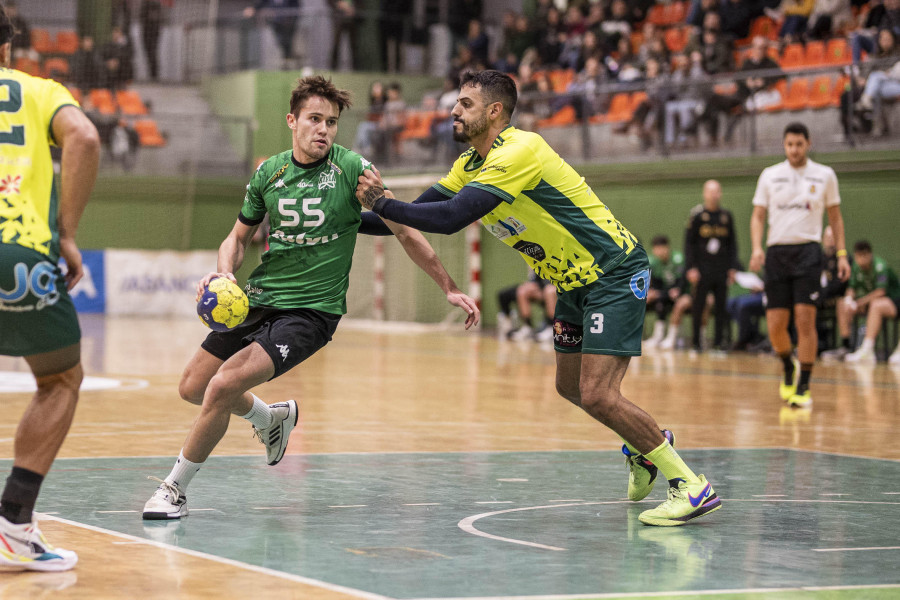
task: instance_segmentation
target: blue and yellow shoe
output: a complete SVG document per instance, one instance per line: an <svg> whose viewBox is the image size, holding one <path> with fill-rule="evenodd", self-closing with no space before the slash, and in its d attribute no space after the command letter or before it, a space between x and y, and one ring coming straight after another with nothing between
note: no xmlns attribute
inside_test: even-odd
<svg viewBox="0 0 900 600"><path fill-rule="evenodd" d="M640 514L639 520L646 525L661 526L669 527L682 525L691 520L712 512L721 508L721 501L703 474L698 476L698 481L692 483L679 479L676 484L669 487L666 501L654 509L648 510Z"/></svg>
<svg viewBox="0 0 900 600"><path fill-rule="evenodd" d="M809 389L806 389L803 393L799 394L795 393L788 398L788 402L790 406L802 408L806 408L811 407L812 403L811 395Z"/></svg>
<svg viewBox="0 0 900 600"><path fill-rule="evenodd" d="M800 370L800 363L796 358L792 358L792 362L794 367L792 379L792 384L785 384L782 379L779 390L780 396L782 400L789 401L796 393Z"/></svg>
<svg viewBox="0 0 900 600"><path fill-rule="evenodd" d="M658 472L658 468L650 461L640 454L633 454L628 450L627 445L622 445L622 451L626 458L626 464L629 469L628 492L628 499L632 501L639 501L645 498L652 491ZM674 434L668 430L663 430L662 433L672 446L674 446Z"/></svg>

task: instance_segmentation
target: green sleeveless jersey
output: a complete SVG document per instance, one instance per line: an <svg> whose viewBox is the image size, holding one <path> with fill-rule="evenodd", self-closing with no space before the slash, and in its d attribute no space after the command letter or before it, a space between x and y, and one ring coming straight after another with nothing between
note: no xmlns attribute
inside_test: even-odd
<svg viewBox="0 0 900 600"><path fill-rule="evenodd" d="M311 308L334 314L346 314L346 295L349 283L349 275L357 234L361 221L361 206L355 196L358 178L371 163L359 155L338 145L333 145L327 157L310 165L302 165L294 160L291 149L270 158L259 167L248 185L239 220L248 225L258 225L268 213L270 221L269 248L263 255L261 263L251 274L246 289L251 306L262 306L278 308Z"/></svg>

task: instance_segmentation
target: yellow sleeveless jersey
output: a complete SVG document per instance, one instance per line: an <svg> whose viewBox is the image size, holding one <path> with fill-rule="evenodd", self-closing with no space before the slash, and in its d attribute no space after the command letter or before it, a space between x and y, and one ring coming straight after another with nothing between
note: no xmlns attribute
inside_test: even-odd
<svg viewBox="0 0 900 600"><path fill-rule="evenodd" d="M30 76L15 70L0 68L0 174L0 243L17 244L34 250L55 260L58 256L57 209L58 200L49 145L54 142L50 123L59 109L68 105L78 106L69 91L58 82Z"/></svg>
<svg viewBox="0 0 900 600"><path fill-rule="evenodd" d="M499 206L482 218L481 222L494 236L518 251L540 277L552 281L559 291L565 291L590 284L622 262L638 243L635 237L621 225L586 183L584 179L553 150L541 136L509 126L500 133L486 157L481 158L472 147L458 158L448 174L433 187L450 198L467 185L485 190L505 199Z"/></svg>

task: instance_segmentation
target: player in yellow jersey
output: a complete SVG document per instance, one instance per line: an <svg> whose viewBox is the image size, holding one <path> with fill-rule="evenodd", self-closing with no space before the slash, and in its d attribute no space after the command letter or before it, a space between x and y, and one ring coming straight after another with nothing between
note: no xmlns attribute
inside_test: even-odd
<svg viewBox="0 0 900 600"><path fill-rule="evenodd" d="M386 197L378 170L367 170L359 179L358 198L368 208L384 218L429 232L450 234L479 219L497 238L518 251L539 276L553 282L559 292L554 324L557 371L556 383L559 393L618 434L625 442L623 449L629 469L628 497L636 502L650 494L659 470L669 481L668 499L657 508L643 512L639 520L648 525L676 526L720 508L721 502L703 475L696 475L671 447L675 437L668 431L661 431L652 417L622 396L619 388L632 355L638 357L650 275L647 254L630 232L620 224L580 176L539 135L509 126L518 95L512 78L493 70L464 75L458 100L452 112L455 139L472 145L455 163L447 175L410 205Z"/></svg>
<svg viewBox="0 0 900 600"><path fill-rule="evenodd" d="M15 462L0 499L0 567L42 571L70 570L77 561L76 553L52 547L42 535L32 515L40 487L71 425L83 375L80 360L80 331L74 307L67 293L83 275L81 256L75 241L76 229L93 187L99 160L100 141L96 130L63 85L9 69L14 30L4 8L0 6L0 177L0 355L23 356L36 378L37 390L18 427L15 437ZM49 145L56 143L63 148L59 189L54 177ZM64 276L57 264L61 256L69 268Z"/></svg>

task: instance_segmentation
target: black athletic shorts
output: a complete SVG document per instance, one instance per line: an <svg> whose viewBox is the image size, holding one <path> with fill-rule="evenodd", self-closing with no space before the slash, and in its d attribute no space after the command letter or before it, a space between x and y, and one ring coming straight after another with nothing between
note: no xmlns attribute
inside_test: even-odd
<svg viewBox="0 0 900 600"><path fill-rule="evenodd" d="M816 305L821 291L821 276L823 265L823 253L819 243L811 242L803 244L770 246L767 251L765 265L765 291L767 298L767 308L791 308L796 304L805 304Z"/></svg>
<svg viewBox="0 0 900 600"><path fill-rule="evenodd" d="M273 379L285 373L311 356L330 341L342 316L307 308L291 309L281 309L266 307L251 307L247 319L239 326L227 332L211 332L200 346L205 350L223 362L251 343L256 342L269 354L275 367Z"/></svg>

